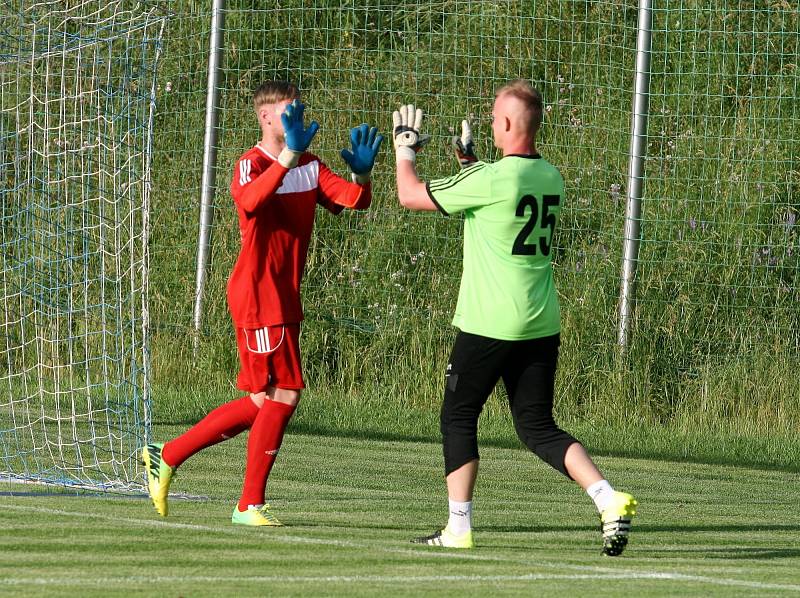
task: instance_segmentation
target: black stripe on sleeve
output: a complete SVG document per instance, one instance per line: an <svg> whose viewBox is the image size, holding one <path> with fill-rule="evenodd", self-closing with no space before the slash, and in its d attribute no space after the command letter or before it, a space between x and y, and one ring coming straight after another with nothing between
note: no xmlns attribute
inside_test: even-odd
<svg viewBox="0 0 800 598"><path fill-rule="evenodd" d="M443 215L449 216L449 214L439 203L435 198L430 188L430 183L426 183L425 187L429 197L434 204Z"/></svg>
<svg viewBox="0 0 800 598"><path fill-rule="evenodd" d="M486 163L479 163L450 178L437 180L430 183L430 187L432 191L439 191L448 189L460 183L465 180L470 176L482 170L486 167Z"/></svg>

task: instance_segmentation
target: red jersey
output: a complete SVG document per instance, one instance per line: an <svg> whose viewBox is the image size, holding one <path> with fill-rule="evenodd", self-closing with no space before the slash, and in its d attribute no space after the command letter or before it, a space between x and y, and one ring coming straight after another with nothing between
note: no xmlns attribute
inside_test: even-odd
<svg viewBox="0 0 800 598"><path fill-rule="evenodd" d="M300 296L300 283L304 272L317 203L336 215L345 207L365 210L371 203L371 184L361 185L344 180L334 173L317 157L305 152L292 170L284 168L270 153L258 145L242 155L235 165L231 187L231 193L237 209L242 246L227 286L228 304L235 327L252 329L281 324L300 322L303 318Z"/></svg>

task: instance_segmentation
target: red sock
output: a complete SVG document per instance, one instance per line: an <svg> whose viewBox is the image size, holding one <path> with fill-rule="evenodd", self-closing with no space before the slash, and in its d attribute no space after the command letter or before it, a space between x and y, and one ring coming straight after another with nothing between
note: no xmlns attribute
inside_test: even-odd
<svg viewBox="0 0 800 598"><path fill-rule="evenodd" d="M242 495L239 502L239 511L247 510L248 505L264 503L266 482L282 442L285 430L295 410L295 406L267 399L264 403L251 429L248 441L246 470Z"/></svg>
<svg viewBox="0 0 800 598"><path fill-rule="evenodd" d="M194 454L202 449L233 437L252 426L260 410L247 395L239 399L228 402L215 409L199 422L182 435L166 443L162 451L162 459L172 467L177 467Z"/></svg>

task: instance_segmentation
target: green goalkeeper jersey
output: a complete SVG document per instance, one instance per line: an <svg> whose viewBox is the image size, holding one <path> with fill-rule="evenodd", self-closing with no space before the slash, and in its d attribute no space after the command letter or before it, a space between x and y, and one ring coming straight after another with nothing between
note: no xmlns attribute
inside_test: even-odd
<svg viewBox="0 0 800 598"><path fill-rule="evenodd" d="M528 156L510 155L494 163L479 162L451 177L432 181L427 184L428 194L444 214L464 212L464 242L463 271L453 325L466 332L501 340L521 340L549 336L560 332L560 310L551 267L551 249L564 191L563 178L555 167L537 155Z"/></svg>

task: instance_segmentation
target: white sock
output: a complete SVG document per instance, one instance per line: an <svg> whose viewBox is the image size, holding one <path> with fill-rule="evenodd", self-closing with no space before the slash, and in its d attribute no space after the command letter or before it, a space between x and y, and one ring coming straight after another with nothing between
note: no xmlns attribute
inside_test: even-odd
<svg viewBox="0 0 800 598"><path fill-rule="evenodd" d="M587 494L591 497L600 513L602 513L611 503L614 497L614 490L607 480L603 479L589 486L586 490Z"/></svg>
<svg viewBox="0 0 800 598"><path fill-rule="evenodd" d="M449 500L449 518L447 527L450 532L456 535L461 535L471 530L472 501L462 502Z"/></svg>

